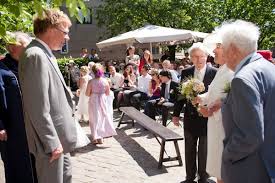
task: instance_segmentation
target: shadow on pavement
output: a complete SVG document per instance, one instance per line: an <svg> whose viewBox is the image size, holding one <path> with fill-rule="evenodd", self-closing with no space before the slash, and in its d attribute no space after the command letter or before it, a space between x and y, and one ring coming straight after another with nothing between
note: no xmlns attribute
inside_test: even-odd
<svg viewBox="0 0 275 183"><path fill-rule="evenodd" d="M120 143L120 144L122 148L128 152L138 164L144 171L148 176L153 176L165 173L169 173L168 172L164 166L162 169L158 169L158 161L149 153L142 147L133 139L125 133L123 129L117 129L117 133L118 135L113 137Z"/></svg>

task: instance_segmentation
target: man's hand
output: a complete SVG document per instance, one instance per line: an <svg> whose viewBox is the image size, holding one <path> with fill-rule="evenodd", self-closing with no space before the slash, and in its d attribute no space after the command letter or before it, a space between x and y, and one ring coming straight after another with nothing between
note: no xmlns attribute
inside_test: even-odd
<svg viewBox="0 0 275 183"><path fill-rule="evenodd" d="M203 117L207 117L212 116L213 112L212 114L208 109L209 108L205 106L201 106L199 109L199 113L202 114Z"/></svg>
<svg viewBox="0 0 275 183"><path fill-rule="evenodd" d="M179 117L172 117L172 122L173 122L175 126L179 126Z"/></svg>
<svg viewBox="0 0 275 183"><path fill-rule="evenodd" d="M193 103L191 104L195 106L196 104L200 104L202 101L200 97L199 96L195 97L191 102Z"/></svg>
<svg viewBox="0 0 275 183"><path fill-rule="evenodd" d="M221 100L216 100L215 102L209 110L211 113L217 112L220 108L221 108L222 104Z"/></svg>
<svg viewBox="0 0 275 183"><path fill-rule="evenodd" d="M0 141L7 141L7 135L6 130L0 130Z"/></svg>
<svg viewBox="0 0 275 183"><path fill-rule="evenodd" d="M61 146L57 148L52 152L52 155L50 159L50 163L51 163L55 160L57 159L62 155L63 151L63 147Z"/></svg>

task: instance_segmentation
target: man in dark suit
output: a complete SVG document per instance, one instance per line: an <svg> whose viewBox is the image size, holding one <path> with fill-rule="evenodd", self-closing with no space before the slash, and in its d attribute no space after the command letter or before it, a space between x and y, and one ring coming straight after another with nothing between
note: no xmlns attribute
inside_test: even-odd
<svg viewBox="0 0 275 183"><path fill-rule="evenodd" d="M31 160L28 147L23 115L21 96L20 89L18 82L18 63L19 57L24 49L30 42L30 38L25 34L20 32L16 32L9 35L15 39L16 43L7 43L7 49L9 52L5 57L0 63L0 147L1 157L4 163L5 171L5 175L6 183L16 183L21 182L32 183L38 181L33 177L32 170Z"/></svg>
<svg viewBox="0 0 275 183"><path fill-rule="evenodd" d="M197 168L196 164L197 144L198 141L198 167L199 183L206 183L209 176L206 170L207 146L207 118L202 117L197 111L190 101L184 99L176 102L174 109L173 118L172 120L175 125L179 126L179 116L182 109L184 106L184 125L185 147L185 154L186 172L187 176L185 181L182 182L187 183L194 183L194 179L196 178ZM205 87L205 93L208 89L208 86L214 78L216 73L216 69L210 66L206 66L207 54L205 49L201 43L195 43L190 49L191 62L195 65L182 71L181 77L182 81L189 77L194 77L200 80L204 83Z"/></svg>
<svg viewBox="0 0 275 183"><path fill-rule="evenodd" d="M151 100L147 102L146 107L145 114L152 118L153 119L155 119L156 111L157 108L161 108L162 116L162 122L163 126L166 126L168 116L169 108L170 110L173 106L174 108L174 102L176 101L178 92L178 87L179 87L178 83L175 82L171 80L172 78L171 73L168 71L163 71L165 70L161 71L159 75L162 83L161 88L161 98L157 100Z"/></svg>

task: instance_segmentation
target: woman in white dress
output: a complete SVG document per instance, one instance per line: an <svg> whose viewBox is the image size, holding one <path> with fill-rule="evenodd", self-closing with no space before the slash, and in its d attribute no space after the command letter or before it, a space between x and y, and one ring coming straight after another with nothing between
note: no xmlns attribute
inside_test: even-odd
<svg viewBox="0 0 275 183"><path fill-rule="evenodd" d="M222 99L226 97L227 93L225 91L226 86L230 83L233 77L234 72L229 69L226 65L222 58L222 46L221 42L215 39L216 47L213 51L215 55L215 62L220 65L220 67L217 72L215 77L209 86L208 92L198 96L193 103L200 103L201 107L200 108L200 112L204 117L208 117L208 134L207 132L208 140L208 144L207 167L207 172L212 176L216 176L218 183L222 183L221 176L221 163L223 147L224 131L222 122L221 109L216 107L221 103ZM214 34L210 36L215 36Z"/></svg>
<svg viewBox="0 0 275 183"><path fill-rule="evenodd" d="M91 77L89 74L89 68L86 66L82 66L80 69L79 89L77 92L79 96L79 100L78 102L76 116L80 118L80 121L88 121L89 117L88 108L89 97L85 95L86 90L88 82L91 78Z"/></svg>

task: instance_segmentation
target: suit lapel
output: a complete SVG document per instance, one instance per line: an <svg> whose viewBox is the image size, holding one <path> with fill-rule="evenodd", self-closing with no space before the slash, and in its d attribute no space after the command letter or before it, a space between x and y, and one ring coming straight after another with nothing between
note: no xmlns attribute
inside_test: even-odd
<svg viewBox="0 0 275 183"><path fill-rule="evenodd" d="M62 83L65 89L68 93L70 96L71 94L71 92L69 91L65 82L62 74L61 73L59 67L58 69L58 65L56 59L51 52L50 54L47 49L39 42L35 40L33 40L34 44L37 46L41 48L48 58L48 60L50 64L54 69Z"/></svg>

